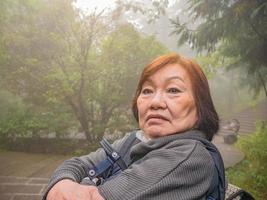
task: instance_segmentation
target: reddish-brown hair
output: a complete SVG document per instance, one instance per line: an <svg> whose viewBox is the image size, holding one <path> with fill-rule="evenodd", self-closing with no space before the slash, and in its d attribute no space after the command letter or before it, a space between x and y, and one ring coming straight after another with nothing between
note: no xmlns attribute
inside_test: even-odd
<svg viewBox="0 0 267 200"><path fill-rule="evenodd" d="M172 64L179 64L187 73L190 79L192 87L193 96L197 110L198 120L196 124L195 128L205 133L208 140L212 139L214 134L218 131L219 123L219 119L212 100L207 79L205 75L198 64L192 60L184 57L175 53L164 55L157 58L145 67L142 73L133 99L132 110L135 117L138 122L138 116L137 99L141 93L142 87L144 83L147 79L149 77L159 70L167 65Z"/></svg>

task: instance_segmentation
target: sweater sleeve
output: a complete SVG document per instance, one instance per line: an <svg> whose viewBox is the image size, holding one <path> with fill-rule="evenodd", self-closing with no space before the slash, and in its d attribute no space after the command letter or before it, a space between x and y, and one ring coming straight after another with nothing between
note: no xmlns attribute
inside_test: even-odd
<svg viewBox="0 0 267 200"><path fill-rule="evenodd" d="M98 188L102 196L107 200L122 200L126 199L131 200L139 200L143 199L150 200L158 200L167 199L165 200L188 199L206 199L206 194L210 186L214 170L214 165L211 157L203 145L197 141L187 140L183 140L181 144L174 147L156 149L148 153L141 159L134 163L126 170L114 178L106 182Z"/></svg>
<svg viewBox="0 0 267 200"><path fill-rule="evenodd" d="M81 182L83 178L87 177L88 169L92 168L101 161L105 159L106 155L103 149L99 148L98 150L87 155L79 157L75 157L65 161L56 169L52 175L44 193L43 200L45 200L48 193L53 186L58 182L64 179L69 179L75 182L79 183ZM121 139L115 141L112 145L114 149L119 149L123 143L129 135L127 134L126 136Z"/></svg>

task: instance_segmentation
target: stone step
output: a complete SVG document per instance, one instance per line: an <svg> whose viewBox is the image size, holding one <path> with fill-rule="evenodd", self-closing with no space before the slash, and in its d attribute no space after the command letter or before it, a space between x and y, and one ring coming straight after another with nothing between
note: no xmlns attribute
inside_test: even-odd
<svg viewBox="0 0 267 200"><path fill-rule="evenodd" d="M0 199L3 200L39 200L43 197L42 196L37 194L38 195L32 194L22 194L16 193L18 194L8 194L0 195Z"/></svg>
<svg viewBox="0 0 267 200"><path fill-rule="evenodd" d="M3 200L30 200L41 199L42 194L47 184L48 180L47 178L29 177L22 177L4 176L0 176L0 199Z"/></svg>

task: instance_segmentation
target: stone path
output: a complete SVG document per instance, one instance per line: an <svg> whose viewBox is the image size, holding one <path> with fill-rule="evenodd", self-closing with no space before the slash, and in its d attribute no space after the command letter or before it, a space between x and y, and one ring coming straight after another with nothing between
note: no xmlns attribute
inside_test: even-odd
<svg viewBox="0 0 267 200"><path fill-rule="evenodd" d="M224 143L223 138L222 136L215 136L212 142L215 144L215 145L219 150L222 156L224 162L225 168L227 168L232 167L238 163L243 160L244 156L244 153L239 150L232 145L226 144Z"/></svg>
<svg viewBox="0 0 267 200"><path fill-rule="evenodd" d="M238 120L240 124L240 128L238 132L238 137L248 136L250 134L256 131L256 123L267 120L267 99L265 99L253 107L252 107L245 109L242 111L232 116L229 120L233 119L237 119ZM217 147L222 155L224 162L226 168L231 167L232 167L238 163L244 158L244 154L234 146L224 143L223 137L225 134L229 134L230 133L226 131L221 129L218 134L214 137L213 142ZM221 125L224 125L222 124L228 120L222 120Z"/></svg>
<svg viewBox="0 0 267 200"><path fill-rule="evenodd" d="M35 200L40 199L44 189L48 182L49 178L51 174L58 165L65 160L69 158L69 156L54 155L40 154L33 154L18 152L0 152L0 200Z"/></svg>
<svg viewBox="0 0 267 200"><path fill-rule="evenodd" d="M41 196L46 185L48 181L48 178L25 177L4 176L0 176L0 199L3 200L32 200L37 200L41 199Z"/></svg>

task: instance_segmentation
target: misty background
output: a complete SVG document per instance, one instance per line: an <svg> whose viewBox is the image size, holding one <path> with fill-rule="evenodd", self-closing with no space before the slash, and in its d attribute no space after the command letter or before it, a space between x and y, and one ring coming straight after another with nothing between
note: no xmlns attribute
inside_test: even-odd
<svg viewBox="0 0 267 200"><path fill-rule="evenodd" d="M267 109L267 0L262 0L92 0L0 0L0 186L0 199L40 199L49 178L57 166L70 157L87 154L99 147L99 141L104 135L111 141L138 127L131 112L132 99L142 69L157 56L171 52L177 52L198 62L208 78L213 99L221 120L221 127L228 127L224 135L220 131L213 141L218 147L224 158L235 162L226 169L226 176L229 183L234 184L252 193L255 199L265 200L267 183ZM232 140L231 144L225 142L227 138Z"/></svg>
<svg viewBox="0 0 267 200"><path fill-rule="evenodd" d="M170 52L176 52L197 60L208 77L213 98L217 110L222 119L228 118L235 113L243 109L254 105L266 98L266 29L266 2L230 1L215 2L175 0L132 1L42 0L9 1L4 0L0 2L1 43L0 52L0 136L9 138L26 137L42 138L51 137L63 138L68 137L85 138L89 143L99 140L104 135L119 135L129 131L138 126L131 115L131 100L137 84L138 78L144 66L157 56Z"/></svg>

